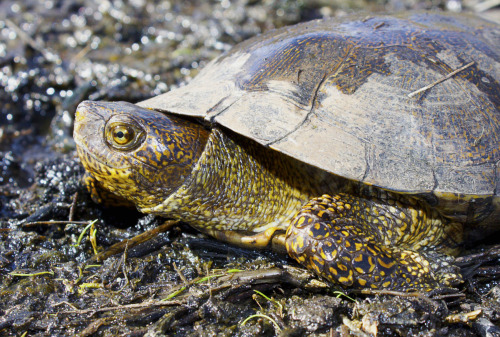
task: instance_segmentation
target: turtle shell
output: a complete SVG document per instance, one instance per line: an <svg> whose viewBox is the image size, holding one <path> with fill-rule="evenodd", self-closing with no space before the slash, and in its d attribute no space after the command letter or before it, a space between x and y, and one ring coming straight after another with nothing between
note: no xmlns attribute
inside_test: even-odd
<svg viewBox="0 0 500 337"><path fill-rule="evenodd" d="M273 31L246 41L210 63L188 85L140 103L141 106L167 112L204 118L297 159L338 175L391 190L412 193L454 194L485 197L498 195L500 170L497 164L500 158L500 26L473 16L423 13L411 13L398 16L386 16L317 20Z"/></svg>

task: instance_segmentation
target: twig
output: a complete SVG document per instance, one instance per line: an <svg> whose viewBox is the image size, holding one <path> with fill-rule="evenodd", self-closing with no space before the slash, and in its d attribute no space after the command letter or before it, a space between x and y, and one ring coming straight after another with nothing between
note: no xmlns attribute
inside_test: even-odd
<svg viewBox="0 0 500 337"><path fill-rule="evenodd" d="M67 301L64 301L54 304L54 307L63 305L67 305L71 307L72 308L74 309L72 310L81 310L76 307L76 306L71 303Z"/></svg>
<svg viewBox="0 0 500 337"><path fill-rule="evenodd" d="M461 293L455 293L453 294L449 294L437 295L432 298L434 300L439 300L453 298L464 298L465 300L465 294Z"/></svg>
<svg viewBox="0 0 500 337"><path fill-rule="evenodd" d="M74 218L74 214L76 203L78 196L78 192L76 192L73 197L73 199L70 207L69 216L69 221L72 221Z"/></svg>
<svg viewBox="0 0 500 337"><path fill-rule="evenodd" d="M358 292L362 294L373 295L387 295L405 297L412 297L421 299L430 304L434 306L436 305L436 302L431 299L420 292L402 292L398 291L386 290L382 289L382 290L363 289L359 291L355 291L353 292Z"/></svg>
<svg viewBox="0 0 500 337"><path fill-rule="evenodd" d="M175 225L179 223L179 221L173 220L168 220L163 224L143 233L140 234L131 239L127 239L115 244L110 247L106 249L106 251L100 253L96 256L93 257L87 262L90 263L93 261L104 261L109 257L116 254L123 252L125 248L130 249L136 246L141 243L145 242L156 236L160 233L164 232L168 230Z"/></svg>
<svg viewBox="0 0 500 337"><path fill-rule="evenodd" d="M130 283L130 281L128 277L128 273L126 263L128 256L128 242L127 243L124 250L124 251L122 255L121 262L122 272L126 282L120 290L124 289L125 287L126 286L130 284L132 288L134 291L135 289L135 288L132 283Z"/></svg>
<svg viewBox="0 0 500 337"><path fill-rule="evenodd" d="M462 267L462 268L467 265L472 265L477 263L478 261L482 263L492 261L497 259L500 254L500 244L497 244L487 250L482 252L458 257L455 259L455 263Z"/></svg>
<svg viewBox="0 0 500 337"><path fill-rule="evenodd" d="M408 97L412 97L431 88L444 81L452 77L458 73L466 69L471 66L476 62L473 61L455 70L443 77L439 79L431 84L421 88L415 91L408 94Z"/></svg>
<svg viewBox="0 0 500 337"><path fill-rule="evenodd" d="M188 280L186 278L183 274L182 272L177 266L175 262L173 262L173 264L172 264L174 269L177 273L178 275L185 285L189 284Z"/></svg>
<svg viewBox="0 0 500 337"><path fill-rule="evenodd" d="M91 222L89 221L71 221L61 220L59 221L38 221L30 222L22 224L23 227L32 227L42 225L56 225L75 224L88 224Z"/></svg>
<svg viewBox="0 0 500 337"><path fill-rule="evenodd" d="M80 314L100 312L128 309L144 308L160 306L166 306L181 305L182 303L178 301L154 301L156 302L131 304L118 306L93 309L85 309L75 310L61 311L52 314Z"/></svg>

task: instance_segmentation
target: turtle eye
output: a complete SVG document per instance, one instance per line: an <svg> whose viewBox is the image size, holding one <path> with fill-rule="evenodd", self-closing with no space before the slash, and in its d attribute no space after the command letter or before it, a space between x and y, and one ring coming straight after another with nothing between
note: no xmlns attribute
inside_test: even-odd
<svg viewBox="0 0 500 337"><path fill-rule="evenodd" d="M143 131L134 125L119 123L113 123L110 125L108 125L106 132L106 136L108 143L113 147L120 150L131 150L138 146L142 140L143 136Z"/></svg>
<svg viewBox="0 0 500 337"><path fill-rule="evenodd" d="M132 127L122 126L118 125L120 126L115 126L112 130L112 132L113 142L121 146L125 145L131 142L135 137L135 132Z"/></svg>

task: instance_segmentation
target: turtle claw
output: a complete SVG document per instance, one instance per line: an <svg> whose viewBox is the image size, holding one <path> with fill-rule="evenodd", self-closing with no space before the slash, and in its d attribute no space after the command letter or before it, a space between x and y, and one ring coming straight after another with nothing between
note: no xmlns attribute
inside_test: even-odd
<svg viewBox="0 0 500 337"><path fill-rule="evenodd" d="M457 286L464 282L460 272L460 268L454 264L454 258L450 256L440 253L434 250L429 250L425 249L418 252L427 260L431 261L430 268L434 273L434 277L437 281L438 285L444 288L453 289Z"/></svg>

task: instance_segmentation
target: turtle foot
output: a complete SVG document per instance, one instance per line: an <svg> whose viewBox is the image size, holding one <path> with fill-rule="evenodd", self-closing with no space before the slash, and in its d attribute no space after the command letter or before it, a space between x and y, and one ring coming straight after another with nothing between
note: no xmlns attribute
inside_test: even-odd
<svg viewBox="0 0 500 337"><path fill-rule="evenodd" d="M384 242L374 228L380 228L366 221L366 215L360 215L355 197L340 195L333 197L326 195L313 199L297 214L286 233L286 245L289 255L308 268L332 282L350 288L389 289L407 291L413 290L426 291L441 287L450 287L460 279L457 269L439 253L430 252L421 253L407 248L408 244L402 245L388 244Z"/></svg>

